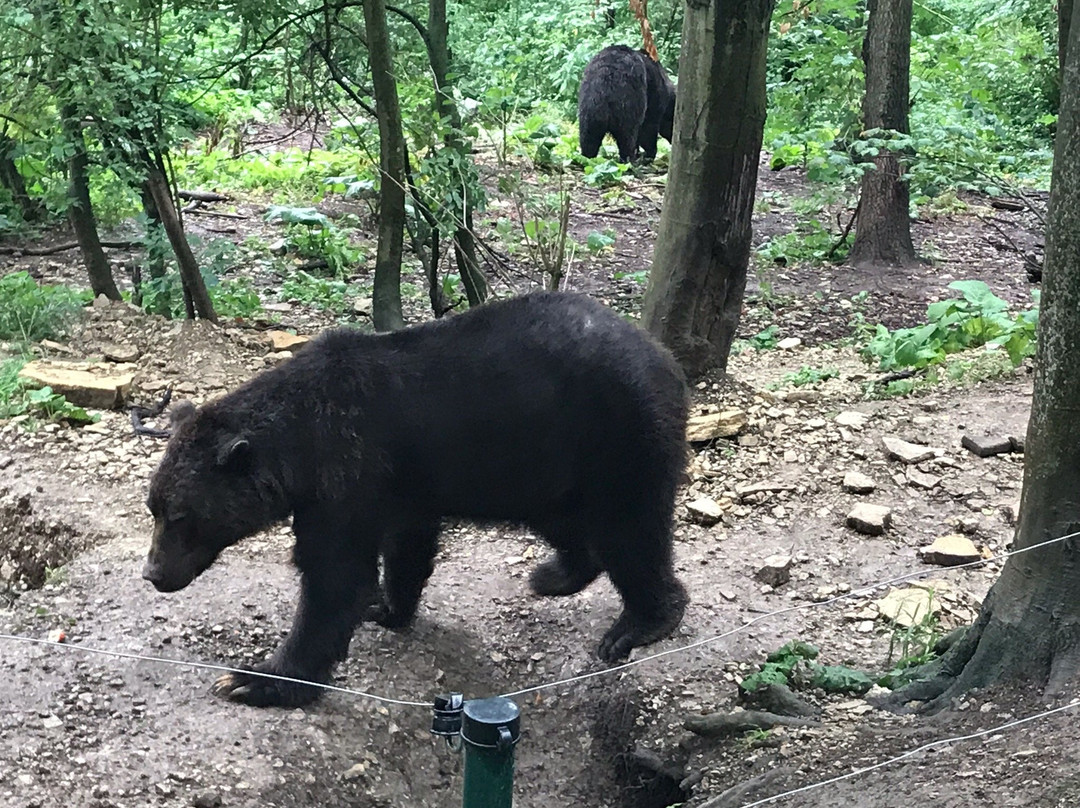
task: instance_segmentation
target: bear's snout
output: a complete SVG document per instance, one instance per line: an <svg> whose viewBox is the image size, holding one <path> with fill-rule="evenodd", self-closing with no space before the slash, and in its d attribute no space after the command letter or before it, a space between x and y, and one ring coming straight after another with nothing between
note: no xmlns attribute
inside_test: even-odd
<svg viewBox="0 0 1080 808"><path fill-rule="evenodd" d="M172 574L162 565L148 559L144 565L142 572L143 579L150 582L158 592L173 592L184 588L192 580L193 576Z"/></svg>

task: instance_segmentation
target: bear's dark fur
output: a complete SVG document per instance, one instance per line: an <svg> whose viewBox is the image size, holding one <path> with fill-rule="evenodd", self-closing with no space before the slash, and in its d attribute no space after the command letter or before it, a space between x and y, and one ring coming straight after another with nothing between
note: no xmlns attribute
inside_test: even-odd
<svg viewBox="0 0 1080 808"><path fill-rule="evenodd" d="M578 99L579 144L582 154L590 158L597 156L605 134L612 134L617 144L621 160L626 163L636 159L639 146L650 161L656 156L658 134L671 142L676 90L663 68L644 51L636 51L624 45L606 47L590 61L583 74Z"/></svg>
<svg viewBox="0 0 1080 808"><path fill-rule="evenodd" d="M433 565L442 517L520 522L532 528L555 548L555 555L534 570L530 587L540 595L575 594L605 571L622 596L624 609L599 646L600 657L611 662L672 632L682 619L687 595L673 572L671 534L675 496L685 462L686 389L679 367L645 332L584 295L537 292L394 333L371 336L345 329L326 332L286 362L198 410L188 402L174 409L174 433L150 485L148 504L156 522L144 574L160 591L179 591L210 566L224 548L292 514L295 562L301 573L300 601L293 627L281 647L256 670L299 679L327 682L333 664L345 656L354 628L363 618L398 628L410 624ZM253 705L299 705L315 699L318 689L244 673L219 678L214 692Z"/></svg>

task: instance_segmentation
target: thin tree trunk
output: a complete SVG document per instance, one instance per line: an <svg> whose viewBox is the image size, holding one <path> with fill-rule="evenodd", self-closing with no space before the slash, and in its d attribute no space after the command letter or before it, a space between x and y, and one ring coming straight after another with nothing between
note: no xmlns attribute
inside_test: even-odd
<svg viewBox="0 0 1080 808"><path fill-rule="evenodd" d="M1080 26L1075 10L1072 22L1055 151L1048 213L1046 257L1040 309L1033 404L1025 445L1025 470L1019 522L1013 548L1020 549L1080 530L1080 423L1075 392L1080 373ZM1025 679L1045 688L1047 695L1058 695L1067 684L1076 682L1080 670L1080 542L1075 538L1010 558L987 597L977 622L942 661L938 677L898 692L895 700L936 698L935 705L947 706L954 695L1003 680Z"/></svg>
<svg viewBox="0 0 1080 808"><path fill-rule="evenodd" d="M863 109L864 129L883 129L908 134L910 54L912 0L868 0L869 20L863 47L866 81ZM874 168L863 175L856 227L856 236L849 255L850 263L857 266L906 265L917 261L910 233L909 204L909 188L903 177L903 168L895 152L883 150L874 160Z"/></svg>
<svg viewBox="0 0 1080 808"><path fill-rule="evenodd" d="M195 315L216 323L217 316L197 263L188 243L172 197L168 181L163 171L157 166L148 166L146 184L149 189L161 221L177 259L181 278L186 294L186 303L189 317Z"/></svg>
<svg viewBox="0 0 1080 808"><path fill-rule="evenodd" d="M88 176L89 159L75 109L66 104L61 111L63 130L72 150L68 165L69 175L68 198L68 217L74 231L94 295L104 295L111 300L122 300L121 295L115 284L110 267L102 248L90 199Z"/></svg>
<svg viewBox="0 0 1080 808"><path fill-rule="evenodd" d="M7 188L13 200L18 207L24 222L34 222L43 218L45 211L43 205L31 196L27 190L24 179L19 171L14 159L14 153L17 145L14 139L0 132L0 184Z"/></svg>
<svg viewBox="0 0 1080 808"><path fill-rule="evenodd" d="M387 331L403 327L400 279L405 216L406 160L405 145L384 0L366 0L363 4L380 137L380 186L378 242L373 288L373 320L376 330Z"/></svg>
<svg viewBox="0 0 1080 808"><path fill-rule="evenodd" d="M697 375L712 367L725 369L740 316L750 253L752 216L766 108L765 88L767 40L773 0L690 0L685 9L671 163L649 284L644 301L643 324L672 350L689 375Z"/></svg>
<svg viewBox="0 0 1080 808"><path fill-rule="evenodd" d="M448 77L452 58L448 43L449 34L445 0L429 0L427 35L428 50L434 78L436 111L441 118L449 121L450 128L444 138L444 147L459 154L463 163L469 160L470 146L461 139L462 122L452 95L452 87ZM475 204L471 187L466 182L463 191L463 204L453 242L457 267L470 307L481 304L487 297L488 290L487 283L480 269L473 229L473 217Z"/></svg>

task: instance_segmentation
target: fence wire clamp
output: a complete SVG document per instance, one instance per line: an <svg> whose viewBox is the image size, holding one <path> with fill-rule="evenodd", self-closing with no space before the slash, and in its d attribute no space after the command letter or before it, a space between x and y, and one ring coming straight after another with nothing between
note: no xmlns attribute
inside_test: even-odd
<svg viewBox="0 0 1080 808"><path fill-rule="evenodd" d="M461 751L461 738L462 718L464 707L464 701L462 693L451 693L446 695L438 696L434 699L431 733L436 736L445 738L448 747L455 751Z"/></svg>

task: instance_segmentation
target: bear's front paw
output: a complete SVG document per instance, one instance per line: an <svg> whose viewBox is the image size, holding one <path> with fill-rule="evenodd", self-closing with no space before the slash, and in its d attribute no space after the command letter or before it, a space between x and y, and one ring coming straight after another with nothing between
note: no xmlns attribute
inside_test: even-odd
<svg viewBox="0 0 1080 808"><path fill-rule="evenodd" d="M211 689L211 694L236 702L256 707L279 707L292 708L304 706L313 702L319 697L321 688L312 685L261 676L260 672L297 679L303 678L273 671L261 671L257 668L249 671L230 672L218 678Z"/></svg>

